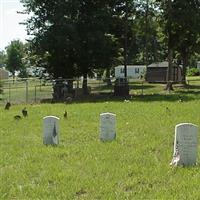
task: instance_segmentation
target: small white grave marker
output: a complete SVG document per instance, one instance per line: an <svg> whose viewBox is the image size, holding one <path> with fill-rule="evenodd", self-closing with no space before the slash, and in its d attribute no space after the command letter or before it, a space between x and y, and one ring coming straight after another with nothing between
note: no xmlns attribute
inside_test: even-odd
<svg viewBox="0 0 200 200"><path fill-rule="evenodd" d="M43 132L43 143L47 145L58 145L59 143L59 127L58 122L59 118L54 116L47 116L43 118L44 129Z"/></svg>
<svg viewBox="0 0 200 200"><path fill-rule="evenodd" d="M196 164L197 157L198 143L198 126L195 125L190 123L183 123L176 125L175 130L174 150L173 158L171 162L171 165L175 165L176 166L180 165L187 166L191 166Z"/></svg>
<svg viewBox="0 0 200 200"><path fill-rule="evenodd" d="M100 115L100 140L105 141L110 141L116 138L116 127L115 129L116 123L116 115L112 113L103 113L101 114Z"/></svg>

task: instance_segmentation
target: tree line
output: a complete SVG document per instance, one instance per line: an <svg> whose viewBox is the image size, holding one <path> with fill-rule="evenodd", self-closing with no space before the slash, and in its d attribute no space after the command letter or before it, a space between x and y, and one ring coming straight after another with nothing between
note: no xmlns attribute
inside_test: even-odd
<svg viewBox="0 0 200 200"><path fill-rule="evenodd" d="M63 78L84 77L83 88L87 94L87 77L93 73L100 73L105 70L107 77L110 77L110 72L113 67L119 64L149 64L153 62L168 60L170 70L172 61L183 65L183 83L185 83L186 67L195 63L200 57L200 0L99 0L59 0L55 1L43 0L20 0L25 9L24 12L31 15L24 23L30 38L26 47L26 57L29 61L27 63L45 67L54 78L63 77ZM10 54L8 47L7 53ZM170 72L168 79L170 81Z"/></svg>

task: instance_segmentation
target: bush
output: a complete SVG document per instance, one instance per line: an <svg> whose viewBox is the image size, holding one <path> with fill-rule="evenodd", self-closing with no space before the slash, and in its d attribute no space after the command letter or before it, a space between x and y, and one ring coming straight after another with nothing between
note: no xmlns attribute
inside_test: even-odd
<svg viewBox="0 0 200 200"><path fill-rule="evenodd" d="M188 68L187 75L188 76L196 76L200 75L200 70L196 68L190 68L189 70Z"/></svg>
<svg viewBox="0 0 200 200"><path fill-rule="evenodd" d="M28 76L28 72L27 74L26 69L21 69L19 74L18 77L23 78L27 78Z"/></svg>

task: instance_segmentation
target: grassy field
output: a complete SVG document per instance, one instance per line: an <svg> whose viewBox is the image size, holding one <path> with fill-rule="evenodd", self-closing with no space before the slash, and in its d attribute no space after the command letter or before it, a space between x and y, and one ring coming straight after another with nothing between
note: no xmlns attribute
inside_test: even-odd
<svg viewBox="0 0 200 200"><path fill-rule="evenodd" d="M69 104L40 104L26 105L28 110L29 116L18 121L14 120L13 115L21 114L21 110L25 105L13 105L9 111L5 111L3 106L0 107L1 122L0 139L0 171L1 175L0 188L0 199L15 199L19 200L40 199L49 199L53 200L58 199L101 199L105 200L114 199L200 199L200 175L199 170L200 166L186 168L182 167L173 168L169 164L172 158L173 151L174 129L176 124L184 122L188 122L196 124L200 127L200 91L196 90L188 93L183 92L168 94L151 94L140 96L133 96L130 100L125 102L124 99L102 99L92 103L86 101ZM46 146L42 144L42 135L43 129L42 118L47 115L54 115L60 118L60 145L56 147ZM114 112L117 116L117 137L115 141L111 142L101 142L99 139L99 114L103 112ZM63 118L64 109L68 111L68 119ZM183 102L179 102L179 94L183 98Z"/></svg>

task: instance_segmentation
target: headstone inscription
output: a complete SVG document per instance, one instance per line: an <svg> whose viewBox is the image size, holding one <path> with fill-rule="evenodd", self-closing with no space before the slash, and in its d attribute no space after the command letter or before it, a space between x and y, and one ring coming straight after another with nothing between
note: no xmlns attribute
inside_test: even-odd
<svg viewBox="0 0 200 200"><path fill-rule="evenodd" d="M105 141L110 141L116 138L116 127L115 129L116 123L116 115L112 113L103 113L101 114L100 115L100 140Z"/></svg>
<svg viewBox="0 0 200 200"><path fill-rule="evenodd" d="M178 165L187 166L192 166L196 164L198 147L198 126L195 125L190 123L182 123L175 126L175 132L174 149L173 158L171 162L171 165L180 166Z"/></svg>
<svg viewBox="0 0 200 200"><path fill-rule="evenodd" d="M59 118L54 116L47 116L43 118L43 127L44 125L43 134L43 143L46 145L58 145L59 143L59 123L58 125Z"/></svg>

